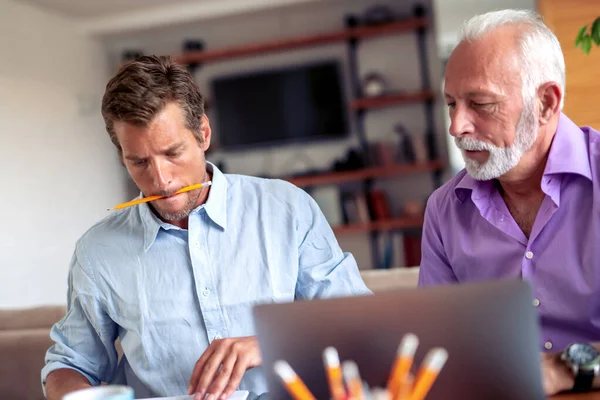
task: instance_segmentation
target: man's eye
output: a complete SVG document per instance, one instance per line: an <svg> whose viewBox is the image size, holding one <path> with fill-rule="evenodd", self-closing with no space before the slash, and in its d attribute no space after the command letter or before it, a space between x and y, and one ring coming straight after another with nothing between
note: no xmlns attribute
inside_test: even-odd
<svg viewBox="0 0 600 400"><path fill-rule="evenodd" d="M448 108L454 108L456 104L457 103L452 102L451 103L447 103Z"/></svg>
<svg viewBox="0 0 600 400"><path fill-rule="evenodd" d="M141 166L146 164L146 160L135 160L131 162L133 163L133 165L137 166Z"/></svg>
<svg viewBox="0 0 600 400"><path fill-rule="evenodd" d="M472 103L473 107L478 108L484 108L489 106L493 104L494 103L478 103L474 102Z"/></svg>
<svg viewBox="0 0 600 400"><path fill-rule="evenodd" d="M178 157L180 154L180 152L171 152L167 153L167 156L172 158L174 157Z"/></svg>

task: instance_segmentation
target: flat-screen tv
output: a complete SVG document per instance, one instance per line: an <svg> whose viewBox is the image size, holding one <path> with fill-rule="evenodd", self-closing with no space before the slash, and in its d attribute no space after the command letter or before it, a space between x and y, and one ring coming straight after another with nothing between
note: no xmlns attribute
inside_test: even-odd
<svg viewBox="0 0 600 400"><path fill-rule="evenodd" d="M347 112L339 62L335 61L324 61L317 63L260 71L240 75L219 77L211 81L212 97L211 106L214 110L213 118L216 118L216 130L218 146L225 150L317 140L342 138L348 134Z"/></svg>

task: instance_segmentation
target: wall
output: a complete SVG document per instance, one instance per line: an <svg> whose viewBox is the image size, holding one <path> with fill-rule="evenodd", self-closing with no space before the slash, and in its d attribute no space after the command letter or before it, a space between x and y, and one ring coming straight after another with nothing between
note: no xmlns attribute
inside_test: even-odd
<svg viewBox="0 0 600 400"><path fill-rule="evenodd" d="M597 109L600 102L600 47L593 45L589 55L584 54L581 48L575 48L574 44L576 36L583 25L590 25L600 14L600 2L588 0L572 0L568 2L557 0L538 0L538 7L547 24L556 34L560 42L565 59L566 69L566 91L564 112L576 123L581 126L588 125L600 130L600 114Z"/></svg>
<svg viewBox="0 0 600 400"><path fill-rule="evenodd" d="M179 54L184 39L195 38L204 40L209 49L338 30L344 27L344 15L348 12L358 13L375 4L389 4L399 13L410 15L413 2L358 0L345 0L284 7L274 10L257 12L205 21L199 23L111 36L104 39L115 66L123 49L140 49L146 54ZM357 146L356 135L351 135L347 140L275 147L233 152L218 151L218 127L213 119L212 124L217 148L208 158L215 162L224 161L229 172L263 176L284 175L308 170L329 168L335 159L343 158L349 146ZM371 39L360 45L359 56L360 76L374 70L383 73L391 89L411 91L420 89L419 68L416 50L416 34L408 33L394 36ZM313 61L325 58L343 59L347 99L351 98L348 67L345 63L347 50L344 43L330 45L225 61L204 66L196 73L196 79L205 96L210 97L210 80L216 76ZM371 139L394 138L393 126L402 121L414 135L423 135L425 128L425 115L422 103L368 112L366 119L367 136ZM388 180L382 184L392 198L392 205L397 212L404 200L424 200L433 188L429 173L414 176ZM355 254L361 267L370 268L370 255L364 235L340 236L341 245ZM440 87L441 66L437 54L434 32L430 32L428 38L430 71L434 88ZM440 135L440 152L446 154L441 110L442 100L437 103L435 124Z"/></svg>
<svg viewBox="0 0 600 400"><path fill-rule="evenodd" d="M99 102L108 72L101 44L82 36L67 20L10 0L0 0L0 169L3 173L3 195L0 201L2 226L0 234L0 307L23 307L41 304L64 304L66 300L67 269L76 239L93 223L107 214L107 208L125 199L126 178L103 127L99 111Z"/></svg>
<svg viewBox="0 0 600 400"><path fill-rule="evenodd" d="M449 52L455 45L458 37L458 33L461 25L464 21L477 14L483 13L495 10L514 8L512 9L536 9L536 0L435 0L434 2L436 13L440 16L436 21L438 36L438 43L441 56L447 56Z"/></svg>

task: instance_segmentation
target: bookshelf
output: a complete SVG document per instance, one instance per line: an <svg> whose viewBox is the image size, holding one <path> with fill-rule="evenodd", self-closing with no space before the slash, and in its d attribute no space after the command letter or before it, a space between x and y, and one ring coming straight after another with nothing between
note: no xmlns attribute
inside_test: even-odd
<svg viewBox="0 0 600 400"><path fill-rule="evenodd" d="M427 155L418 159L427 161L400 164L368 165L359 169L334 172L328 172L283 178L300 187L311 189L321 185L342 185L352 182L360 184L361 188L360 193L365 197L373 193L373 182L382 179L394 179L398 177L415 174L430 173L435 187L441 186L441 173L445 167L438 154L436 143L433 108L436 96L431 87L429 74L428 59L429 46L426 34L431 28L431 22L426 14L430 11L418 4L413 10L412 16L389 22L372 25L363 24L360 16L349 14L345 15L345 28L326 32L216 49L191 50L174 56L175 60L195 68L204 64L221 62L237 58L252 57L273 53L334 44L338 43L347 47L346 61L349 73L352 98L348 106L350 115L355 121L355 132L359 141L359 151L364 155L368 154L370 142L367 137L364 120L367 113L371 110L415 104L423 105L425 112L425 132L424 136ZM358 65L359 65L358 48L361 43L371 38L405 34L416 34L417 46L417 54L411 55L418 59L421 84L419 90L407 92L395 91L376 97L365 97L362 91ZM336 235L369 234L373 266L381 265L377 242L379 233L401 231L411 232L418 231L423 225L423 216L374 216L371 212L369 218L361 218L360 221L333 226Z"/></svg>
<svg viewBox="0 0 600 400"><path fill-rule="evenodd" d="M187 64L216 62L240 57L255 56L272 52L277 52L329 44L337 42L342 42L354 39L360 39L387 35L412 31L419 28L424 28L430 25L429 19L423 18L409 18L404 20L384 24L376 26L354 27L332 32L287 39L245 45L221 49L197 51L191 51L175 56L175 60L180 63Z"/></svg>
<svg viewBox="0 0 600 400"><path fill-rule="evenodd" d="M302 187L307 187L319 185L334 184L338 184L355 181L359 181L367 179L386 178L425 172L432 172L443 168L444 164L441 161L437 160L423 163L388 165L390 166L371 167L357 170L326 173L289 178L287 180L297 186Z"/></svg>
<svg viewBox="0 0 600 400"><path fill-rule="evenodd" d="M426 172L430 172L434 188L441 186L441 178L444 165L440 160L436 143L434 107L435 97L430 80L428 56L429 51L427 33L430 28L430 23L425 17L428 11L425 7L418 5L413 8L413 20L427 23L415 24L404 32L396 31L389 34L411 33L416 34L417 50L416 57L419 63L420 83L420 91L405 93L389 93L383 96L366 98L363 94L360 75L358 50L362 38L351 38L347 41L349 66L353 79L354 99L350 104L350 108L353 113L359 140L364 153L368 155L369 145L365 125L365 117L369 111L387 107L395 107L409 104L420 103L424 108L425 124L424 142L427 154L426 159L430 161L409 165L395 165L371 168L343 175L325 176L322 181L354 179L362 179L363 193L367 199L376 192L374 185L376 180L396 176ZM368 206L371 220L365 223L362 217L361 222L333 227L337 235L360 233L369 233L372 263L374 267L381 265L382 258L378 244L381 233L388 232L392 234L397 231L403 232L405 243L420 242L420 229L423 223L423 216L395 217L378 213L380 203L371 202ZM352 30L361 26L360 17L349 15L346 19L346 26ZM415 248L407 248L408 253L415 253Z"/></svg>
<svg viewBox="0 0 600 400"><path fill-rule="evenodd" d="M407 229L414 228L420 228L423 223L423 217L397 217L389 219L373 221L369 223L359 223L340 225L333 227L334 234L343 235L370 232L382 232L386 231Z"/></svg>
<svg viewBox="0 0 600 400"><path fill-rule="evenodd" d="M370 98L358 98L352 101L350 105L351 109L358 111L387 107L398 105L414 103L429 100L433 100L435 97L434 93L430 90L425 90L412 93L401 93L381 96Z"/></svg>

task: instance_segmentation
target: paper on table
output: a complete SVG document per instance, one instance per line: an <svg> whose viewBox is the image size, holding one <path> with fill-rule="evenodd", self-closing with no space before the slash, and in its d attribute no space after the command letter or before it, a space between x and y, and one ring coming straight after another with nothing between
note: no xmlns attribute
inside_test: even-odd
<svg viewBox="0 0 600 400"><path fill-rule="evenodd" d="M181 396L163 397L159 398L143 399L139 399L142 400L193 400L194 396L192 395L183 395ZM230 396L228 400L246 400L249 395L249 391L236 391Z"/></svg>

